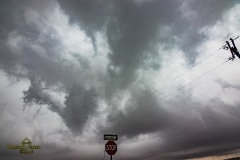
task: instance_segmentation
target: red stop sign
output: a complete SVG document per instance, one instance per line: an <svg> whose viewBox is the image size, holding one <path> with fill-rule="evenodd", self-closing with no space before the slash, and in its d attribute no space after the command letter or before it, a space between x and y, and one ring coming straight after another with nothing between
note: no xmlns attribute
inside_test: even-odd
<svg viewBox="0 0 240 160"><path fill-rule="evenodd" d="M110 155L114 155L117 151L117 144L113 141L108 141L105 145L105 151Z"/></svg>

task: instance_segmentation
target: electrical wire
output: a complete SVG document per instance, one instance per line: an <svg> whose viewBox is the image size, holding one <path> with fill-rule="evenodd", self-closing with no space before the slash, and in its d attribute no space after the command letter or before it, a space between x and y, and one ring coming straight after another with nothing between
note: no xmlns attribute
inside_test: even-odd
<svg viewBox="0 0 240 160"><path fill-rule="evenodd" d="M127 121L132 118L135 117L141 113L145 111L162 101L171 96L177 92L183 89L187 86L201 78L206 75L210 73L218 68L229 61L230 60L228 60L216 66L210 70L206 72L189 82L175 90L163 97L159 99L153 103L146 107L128 116L129 117L123 120ZM119 123L116 123L114 127L115 127L120 125L124 123L120 121ZM113 128L112 126L110 129L104 130L104 132L109 131ZM101 135L103 133L102 131Z"/></svg>
<svg viewBox="0 0 240 160"><path fill-rule="evenodd" d="M139 111L132 115L131 115L129 119L137 115L146 110L150 108L156 104L164 100L172 95L177 92L183 89L187 86L201 78L206 75L215 70L230 60L227 60L208 71L201 75L189 82L175 90L163 97L156 101L150 105ZM128 120L127 118L126 120Z"/></svg>
<svg viewBox="0 0 240 160"><path fill-rule="evenodd" d="M162 97L153 103L142 109L130 115L127 116L129 117L123 120L126 121L127 121L135 117L141 113L147 110L160 102L161 102L167 98L171 96L179 91L183 89L194 82L210 73L218 68L229 61L228 59L227 61L225 61L219 64L213 68L202 74L196 78L192 80L184 85L178 88L166 95L167 96ZM113 127L109 127L111 128L105 130L99 133L101 134L101 135L105 133L103 132L107 132L111 130L112 130ZM114 127L118 126L124 123L121 121L117 122L119 123L115 123ZM87 138L91 136L86 136L88 137L84 137Z"/></svg>
<svg viewBox="0 0 240 160"><path fill-rule="evenodd" d="M166 83L161 87L155 90L132 105L128 106L128 111L129 111L135 106L139 104L153 95L158 92L158 91L163 89L166 88L169 83L175 80L181 76L185 75L186 73L190 71L201 63L209 58L215 54L220 50L224 48L225 45L222 46L222 47L211 53L209 55L202 59L198 62L171 80ZM228 60L218 65L212 69L206 72L200 76L193 80L181 87L175 90L166 96L163 97L159 100L137 112L132 114L133 115L128 116L128 118L124 120L128 120L146 110L149 108L150 108L156 104L172 95L180 90L184 88L188 85L199 79L209 73L216 69L227 62L229 62L229 60ZM113 128L112 127L109 129L105 130L101 132L101 134L105 132L109 131ZM116 119L122 114L118 114L115 118ZM235 40L240 37L238 35L237 37L233 39ZM85 139L91 136L85 136L84 139ZM115 126L120 124L121 122L116 124L115 125Z"/></svg>
<svg viewBox="0 0 240 160"><path fill-rule="evenodd" d="M135 106L139 104L150 97L151 96L158 92L158 91L166 88L169 83L174 81L180 77L184 75L200 64L204 61L206 60L215 54L220 50L224 48L225 45L223 45L223 46L211 53L209 55L202 59L198 62L196 63L192 66L180 74L173 78L170 82L168 80L168 82L163 84L162 87L159 88L155 90L146 96L142 98L138 101L132 105L131 106L127 106L128 110L128 111L134 107ZM118 114L115 118L115 119L119 117L122 114ZM237 36L233 39L235 40L239 38L239 36Z"/></svg>
<svg viewBox="0 0 240 160"><path fill-rule="evenodd" d="M222 47L217 50L211 53L207 56L192 66L180 74L175 77L170 81L167 81L169 82L163 84L162 87L157 88L159 89L156 89L152 92L146 96L142 98L132 105L125 107L128 108L128 111L132 109L135 106L139 104L150 97L156 93L160 90L164 89L168 86L166 85L174 81L180 77L184 75L190 71L201 63L209 58L215 54L221 49L222 49ZM115 118L115 119L119 117L122 114L118 114Z"/></svg>

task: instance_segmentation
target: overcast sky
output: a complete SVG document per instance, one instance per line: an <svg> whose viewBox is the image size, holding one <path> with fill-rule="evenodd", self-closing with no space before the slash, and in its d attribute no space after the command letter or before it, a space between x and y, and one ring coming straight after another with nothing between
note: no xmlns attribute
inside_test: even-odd
<svg viewBox="0 0 240 160"><path fill-rule="evenodd" d="M239 36L240 18L240 2L235 0L104 0L61 0L57 1L35 0L0 0L0 130L0 159L9 160L15 159L22 160L28 159L47 160L84 160L103 159L105 142L102 137L106 133L119 135L118 152L114 155L113 160L148 160L171 159L189 159L230 154L240 152L240 59L226 62L230 56L230 50L220 49L229 38ZM18 150L6 150L6 144L19 145L25 137L29 138L34 145L40 145L42 150L35 150L32 155L21 155ZM236 46L240 49L240 38L235 40ZM104 159L110 159L106 153Z"/></svg>

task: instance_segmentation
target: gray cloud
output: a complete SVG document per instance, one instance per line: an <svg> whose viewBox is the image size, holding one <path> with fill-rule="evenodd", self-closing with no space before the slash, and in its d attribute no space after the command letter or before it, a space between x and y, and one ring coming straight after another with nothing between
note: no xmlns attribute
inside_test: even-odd
<svg viewBox="0 0 240 160"><path fill-rule="evenodd" d="M58 1L64 10L70 17L70 22L74 23L78 23L85 31L87 35L91 38L93 46L94 46L95 53L97 53L97 48L96 39L95 35L97 31L102 30L100 29L104 26L109 15L108 7L107 3L109 2L106 0L102 0L96 1L92 0L86 1L87 0L79 1L72 0L68 1L60 0Z"/></svg>
<svg viewBox="0 0 240 160"><path fill-rule="evenodd" d="M215 82L218 82L220 85L221 83L221 86L225 89L231 88L235 89L240 90L240 86L239 85L235 85L231 84L230 83L225 81L221 79L220 79Z"/></svg>
<svg viewBox="0 0 240 160"><path fill-rule="evenodd" d="M95 89L86 89L82 87L75 85L70 89L70 93L69 94L66 98L65 104L66 106L64 109L64 119L66 122L67 126L74 130L82 130L82 125L83 127L89 117L90 116L94 116L95 111L96 113L97 105L97 95L94 90Z"/></svg>
<svg viewBox="0 0 240 160"><path fill-rule="evenodd" d="M196 55L198 55L199 54L195 51L198 46L207 38L207 35L202 34L201 29L204 27L210 27L216 23L226 12L227 10L233 6L234 6L235 2L233 1L217 1L213 0L209 1L196 1L192 0L190 1L185 1L182 6L183 18L179 18L177 22L174 24L173 35L176 35L181 41L180 46L181 44L181 49L185 52L187 57L189 58L189 62L192 63L195 61Z"/></svg>
<svg viewBox="0 0 240 160"><path fill-rule="evenodd" d="M65 107L61 106L62 105L55 101L54 102L54 98L45 91L43 91L48 89L46 88L45 88L41 82L41 79L37 79L35 75L31 75L31 84L27 91L23 91L24 96L23 97L23 101L28 105L30 105L34 103L40 105L48 105L49 109L58 114L73 133L78 134L76 133L81 133L84 126L89 117L90 116L94 116L97 106L96 102L97 100L97 95L94 90L95 89L86 89L80 86L76 85L72 86L69 90L68 96L65 97Z"/></svg>
<svg viewBox="0 0 240 160"><path fill-rule="evenodd" d="M144 102L140 103L135 106L127 108L125 113L120 113L114 114L110 114L108 118L110 122L113 121L110 132L117 133L122 137L126 136L128 138L134 138L135 136L139 136L140 134L144 134L153 133L158 131L167 129L170 122L170 116L171 118L169 111L168 111L160 106L154 106L148 109L143 112L142 111L145 107L149 106L158 100L157 99L156 97L149 97L151 98L145 100Z"/></svg>
<svg viewBox="0 0 240 160"><path fill-rule="evenodd" d="M24 1L20 3L16 1L1 1L0 19L3 24L0 28L0 68L10 76L20 79L27 79L31 82L29 88L23 91L23 103L32 106L36 105L48 106L48 109L58 115L74 136L81 135L89 119L97 117L106 117L107 124L101 118L95 125L96 133L101 133L106 130L119 134L120 138L128 139L134 143L139 136L146 134L156 134L161 141L147 153L141 156L148 158L152 155L158 158L169 159L182 159L209 155L239 148L239 115L240 111L238 102L234 105L226 104L223 100L217 99L209 101L209 105L194 101L190 91L186 94L181 93L184 98L178 96L170 102L163 102L155 105L151 108L135 116L141 110L159 99L159 95L153 96L141 103L131 108L130 106L153 90L147 84L152 82L152 77L148 77L145 82L138 71L153 71L153 75L162 70L162 56L168 54L173 47L183 51L189 63L193 64L198 54L195 49L209 37L201 29L205 27L211 27L232 7L239 2L231 1L164 1L139 1L119 0L113 1L105 0L95 1L91 0L73 1ZM234 88L236 93L239 93L239 85L234 85L224 81L217 81L223 89ZM102 43L106 43L108 48L102 52L98 37L99 33L105 36ZM82 48L72 49L76 47L65 42L71 38L73 44L76 40ZM53 94L64 93L63 104ZM83 36L83 41L77 41L73 35ZM65 34L59 34L68 30L72 30L69 37ZM126 101L121 93L128 94ZM80 155L68 155L74 158ZM98 59L101 55L105 60ZM159 51L159 45L164 46ZM79 34L81 28L84 32ZM106 106L102 105L99 101L103 102ZM54 17L50 22L49 17ZM59 15L61 21L57 21ZM177 109L171 109L172 105ZM2 155L7 155L4 151ZM89 45L88 49L85 45Z"/></svg>
<svg viewBox="0 0 240 160"><path fill-rule="evenodd" d="M240 131L238 122L240 118L239 114L233 114L233 111L239 113L239 107L227 105L220 101L216 102L209 102L209 105L205 106L199 103L193 102L189 99L188 101L172 100L165 107L175 106L175 109L170 111L162 108L159 109L159 105L157 105L143 113L139 117L133 118L126 123L114 127L113 131L120 134L121 136L135 134L137 133L146 134L146 131L157 134L164 143L154 146L149 152L144 155L147 157L154 155L153 159L157 158L166 159L186 159L196 157L209 156L216 153L226 152L231 150L235 150L239 148L239 142L238 135ZM140 152L144 152L144 148L143 150Z"/></svg>
<svg viewBox="0 0 240 160"><path fill-rule="evenodd" d="M9 29L8 34L3 36L4 40L1 40L1 68L11 76L14 76L18 78L28 78L31 84L27 91L23 91L23 101L28 105L38 104L39 105L48 105L49 109L59 115L72 132L77 133L81 132L89 116L94 114L97 107L96 104L96 95L94 89L85 89L78 81L79 70L76 69L70 61L64 58L64 54L60 53L61 41L57 39L54 32L47 32L47 34L43 34L41 29L33 23L29 23L26 17L25 8L30 6L44 15L44 12L40 9L44 7L49 8L53 7L54 3L39 3L24 1L24 3L19 6L11 5L9 7L17 8L12 17L15 17L18 13L24 12L18 17L18 21L22 21L22 23L7 24L18 27L13 29L2 26L2 29ZM53 88L57 88L58 92L66 91L66 94L70 94L66 97L65 108L49 94ZM75 57L80 59L80 64L87 64L84 58ZM87 66L86 65L82 67L86 70ZM16 22L10 19L9 22ZM45 17L39 17L40 20ZM13 2L13 4L17 4L17 2ZM81 79L85 78L83 75Z"/></svg>

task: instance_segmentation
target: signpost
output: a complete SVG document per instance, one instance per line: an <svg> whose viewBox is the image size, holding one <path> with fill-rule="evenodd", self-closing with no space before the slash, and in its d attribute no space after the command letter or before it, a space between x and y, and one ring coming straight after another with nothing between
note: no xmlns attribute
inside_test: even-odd
<svg viewBox="0 0 240 160"><path fill-rule="evenodd" d="M119 140L118 139L118 135L104 134L104 140L113 141Z"/></svg>
<svg viewBox="0 0 240 160"><path fill-rule="evenodd" d="M112 155L114 155L117 151L117 144L113 141L108 141L105 145L105 151L111 156L111 160L112 160Z"/></svg>
<svg viewBox="0 0 240 160"><path fill-rule="evenodd" d="M108 141L105 145L105 151L110 155L111 159L112 160L112 155L114 155L117 151L117 144L113 141L117 141L118 139L118 135L106 134L104 134L103 138L104 140L108 140Z"/></svg>

